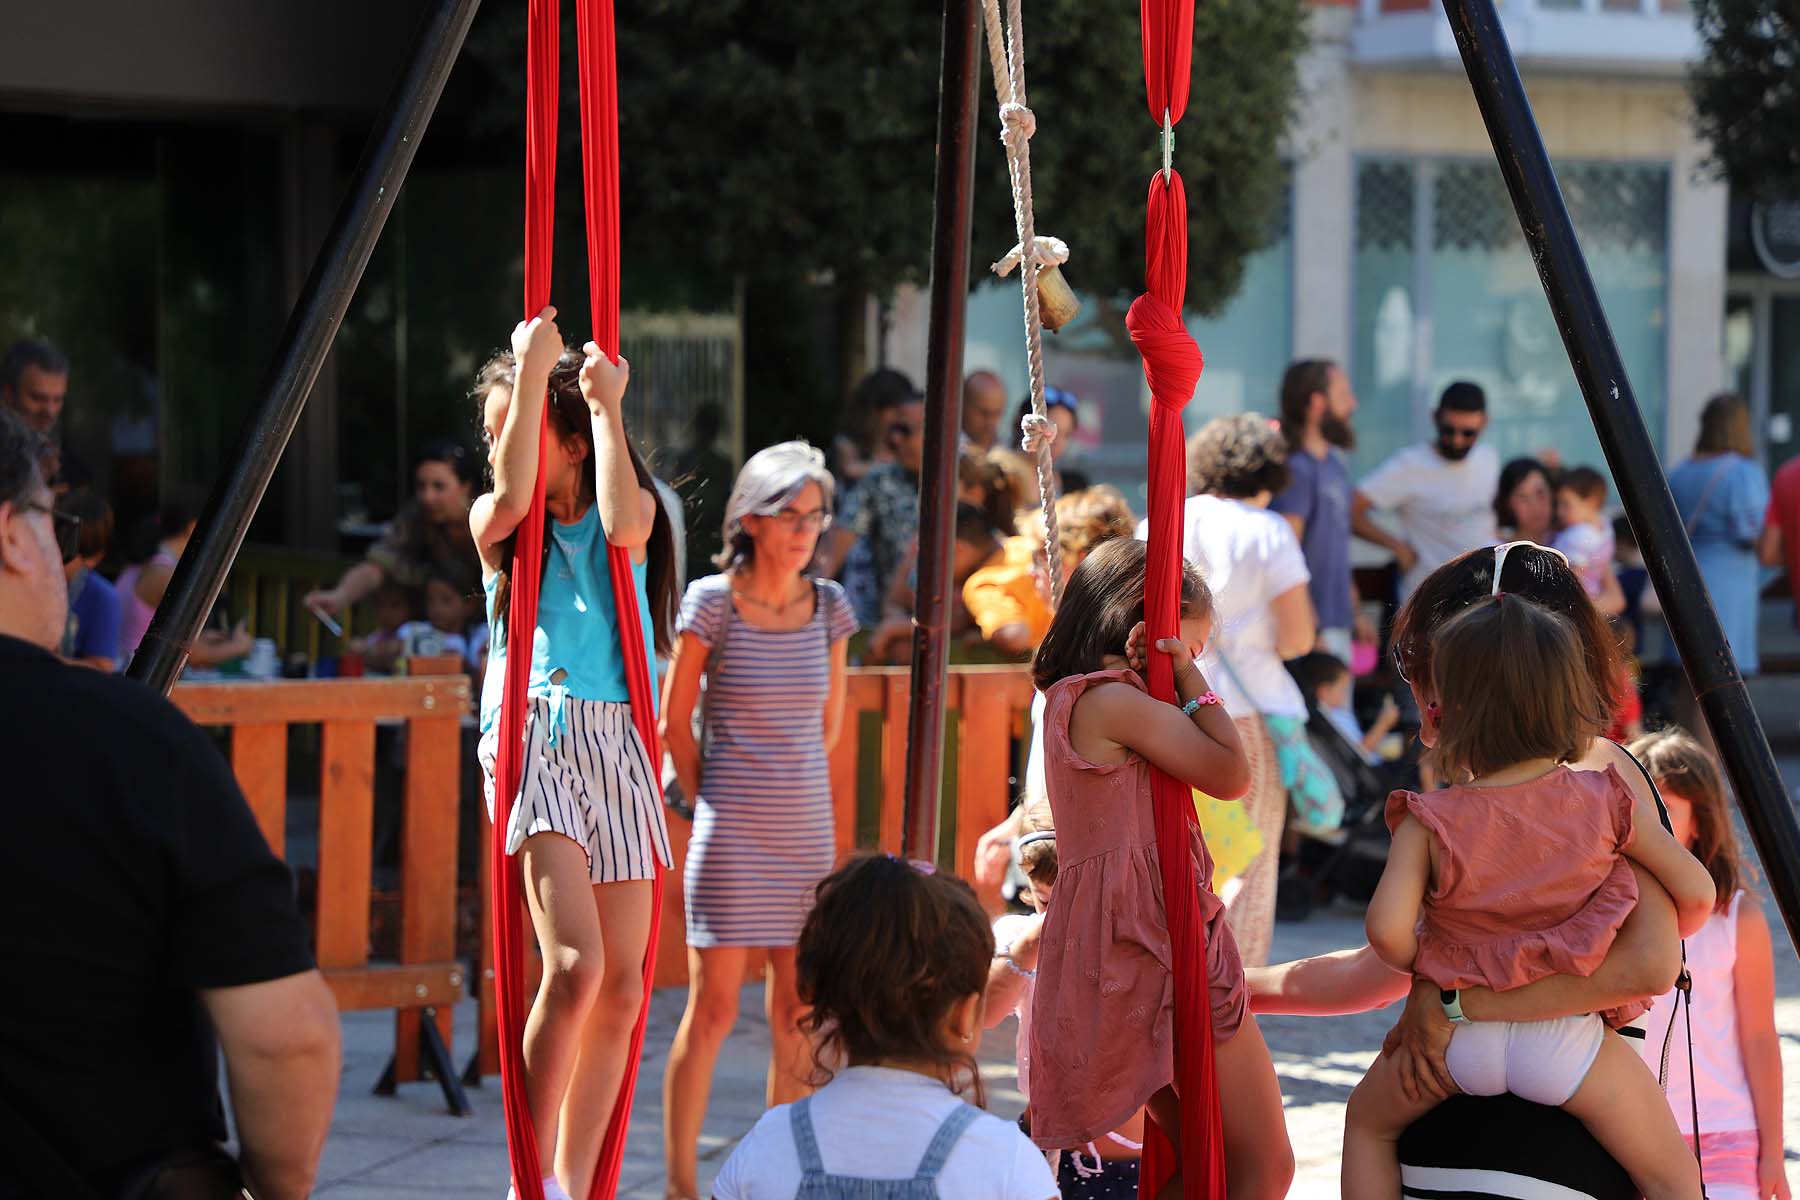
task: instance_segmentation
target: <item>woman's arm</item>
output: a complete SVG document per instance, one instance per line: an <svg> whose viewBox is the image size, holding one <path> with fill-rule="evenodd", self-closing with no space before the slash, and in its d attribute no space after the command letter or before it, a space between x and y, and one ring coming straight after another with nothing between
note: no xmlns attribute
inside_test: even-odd
<svg viewBox="0 0 1800 1200"><path fill-rule="evenodd" d="M1627 857L1647 869L1674 900L1681 937L1691 936L1703 926L1714 911L1716 895L1712 879L1705 867L1662 826L1655 805L1635 796L1634 829L1632 838L1621 850Z"/></svg>
<svg viewBox="0 0 1800 1200"><path fill-rule="evenodd" d="M830 646L829 685L823 720L823 739L825 751L829 754L837 743L841 734L847 699L847 656L848 638L833 641Z"/></svg>
<svg viewBox="0 0 1800 1200"><path fill-rule="evenodd" d="M1278 656L1285 660L1296 658L1309 652L1315 645L1317 638L1317 624L1308 586L1304 583L1288 589L1272 599L1270 606L1276 625L1275 649Z"/></svg>
<svg viewBox="0 0 1800 1200"><path fill-rule="evenodd" d="M997 888L1002 883L1011 860L1011 842L1023 833L1026 804L1020 803L999 823L982 834L978 840L973 866L972 877L977 886Z"/></svg>
<svg viewBox="0 0 1800 1200"><path fill-rule="evenodd" d="M677 642L664 686L659 733L674 766L676 777L690 802L699 794L702 778L702 765L699 745L694 734L692 718L699 694L701 678L711 649L692 632L683 632Z"/></svg>
<svg viewBox="0 0 1800 1200"><path fill-rule="evenodd" d="M600 519L609 544L641 553L653 531L658 502L653 492L640 484L631 456L622 418L622 401L629 379L629 363L621 355L615 363L592 341L584 346L585 359L580 375L580 387L591 413L597 474L596 498Z"/></svg>
<svg viewBox="0 0 1800 1200"><path fill-rule="evenodd" d="M1245 967L1251 1011L1258 1014L1323 1016L1359 1013L1383 1007L1406 996L1413 980L1408 973L1390 968L1369 945L1351 949L1264 967Z"/></svg>
<svg viewBox="0 0 1800 1200"><path fill-rule="evenodd" d="M1085 727L1108 741L1139 754L1166 773L1221 800L1242 797L1249 789L1249 769L1234 723L1221 704L1201 705L1190 718L1177 706L1160 702L1133 687L1120 684L1099 686L1080 697L1071 724L1072 737ZM1209 687L1181 640L1167 637L1158 642L1156 650L1173 658L1177 693L1183 704L1209 693Z"/></svg>
<svg viewBox="0 0 1800 1200"><path fill-rule="evenodd" d="M499 558L487 551L510 536L529 510L537 479L541 431L550 371L563 350L561 335L554 321L556 309L552 305L514 329L511 340L516 366L515 382L503 425L495 441L493 464L495 488L477 499L470 511L471 531L485 566L493 570Z"/></svg>
<svg viewBox="0 0 1800 1200"><path fill-rule="evenodd" d="M1385 963L1396 970L1411 971L1418 950L1417 925L1431 872L1431 835L1419 821L1408 815L1395 831L1384 871L1366 911L1365 926L1370 945Z"/></svg>
<svg viewBox="0 0 1800 1200"><path fill-rule="evenodd" d="M1775 992L1771 937L1768 924L1755 899L1747 894L1739 902L1737 921L1737 954L1733 977L1740 1053L1751 1096L1760 1143L1759 1170L1764 1190L1758 1195L1769 1195L1775 1182L1782 1184L1778 1195L1785 1197L1782 1065L1779 1040L1774 1021Z"/></svg>
<svg viewBox="0 0 1800 1200"><path fill-rule="evenodd" d="M1601 574L1602 588L1600 595L1593 600L1595 607L1603 617L1611 617L1621 615L1626 607L1626 600L1613 563L1609 562L1603 565Z"/></svg>
<svg viewBox="0 0 1800 1200"><path fill-rule="evenodd" d="M1780 524L1772 519L1765 519L1764 527L1757 541L1756 551L1760 565L1774 567L1785 566L1783 534Z"/></svg>
<svg viewBox="0 0 1800 1200"><path fill-rule="evenodd" d="M339 615L377 590L386 579L386 572L378 563L365 559L349 568L334 587L327 589L317 589L308 593L303 601L306 606L322 611L329 615Z"/></svg>

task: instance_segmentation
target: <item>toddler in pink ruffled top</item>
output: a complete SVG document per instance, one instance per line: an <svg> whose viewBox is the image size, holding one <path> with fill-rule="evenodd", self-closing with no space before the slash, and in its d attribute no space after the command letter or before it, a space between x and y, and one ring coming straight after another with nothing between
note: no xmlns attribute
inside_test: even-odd
<svg viewBox="0 0 1800 1200"><path fill-rule="evenodd" d="M1539 1104L1562 1107L1582 1122L1650 1200L1699 1197L1699 1173L1655 1078L1633 1048L1612 1030L1649 1007L1531 1022L1461 1021L1454 991L1475 985L1506 991L1554 974L1591 975L1639 896L1629 859L1657 879L1684 913L1711 910L1714 886L1706 870L1662 826L1653 804L1639 802L1616 773L1570 769L1606 725L1604 699L1594 690L1577 633L1563 617L1523 599L1500 594L1467 610L1442 627L1432 642L1432 680L1413 684L1425 710L1424 737L1451 786L1428 794L1395 792L1386 809L1394 844L1365 921L1371 946L1390 966L1435 981L1456 1024L1445 1060L1453 1080L1467 1094L1511 1093ZM1390 1059L1379 1058L1348 1102L1341 1189L1347 1200L1394 1199L1402 1188L1394 1144L1401 1131L1438 1102L1429 1096L1408 1100Z"/></svg>

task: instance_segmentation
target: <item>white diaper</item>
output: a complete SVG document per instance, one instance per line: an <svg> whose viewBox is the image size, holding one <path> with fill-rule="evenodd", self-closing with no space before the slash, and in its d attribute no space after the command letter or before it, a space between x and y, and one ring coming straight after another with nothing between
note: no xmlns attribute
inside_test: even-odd
<svg viewBox="0 0 1800 1200"><path fill-rule="evenodd" d="M1445 1059L1452 1078L1466 1094L1485 1096L1508 1092L1536 1103L1560 1108L1575 1094L1597 1057L1605 1035L1605 1024L1597 1014L1529 1022L1457 1022Z"/></svg>

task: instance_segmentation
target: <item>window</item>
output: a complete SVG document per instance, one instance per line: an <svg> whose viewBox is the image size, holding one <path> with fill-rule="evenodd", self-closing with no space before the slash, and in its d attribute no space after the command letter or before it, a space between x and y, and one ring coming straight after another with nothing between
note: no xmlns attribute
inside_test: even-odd
<svg viewBox="0 0 1800 1200"><path fill-rule="evenodd" d="M1360 399L1358 470L1368 470L1394 449L1423 435L1438 394L1453 379L1471 379L1486 388L1493 422L1488 439L1504 459L1556 447L1566 463L1604 466L1592 425L1497 166L1486 160L1367 160L1358 165L1353 375ZM1571 162L1558 165L1559 180L1639 405L1654 440L1660 437L1666 385L1665 337L1669 169L1661 164Z"/></svg>

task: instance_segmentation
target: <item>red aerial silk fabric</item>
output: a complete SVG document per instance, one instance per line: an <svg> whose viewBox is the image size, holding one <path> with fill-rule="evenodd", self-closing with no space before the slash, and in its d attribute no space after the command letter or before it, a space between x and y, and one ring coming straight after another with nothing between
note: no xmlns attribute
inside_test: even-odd
<svg viewBox="0 0 1800 1200"><path fill-rule="evenodd" d="M1178 172L1156 173L1149 186L1146 226L1146 293L1132 304L1126 326L1142 358L1153 401L1148 432L1148 550L1145 617L1149 641L1178 636L1183 507L1186 493L1185 442L1181 411L1193 394L1203 367L1202 355L1182 320L1188 247L1185 190ZM1175 981L1174 1079L1181 1099L1181 1154L1184 1200L1225 1200L1225 1164L1208 983L1205 933L1200 917L1197 881L1188 848L1194 811L1188 786L1159 770L1152 773L1155 824ZM1148 104L1155 122L1181 120L1187 101L1191 68L1194 0L1141 0L1142 41ZM1153 1123L1147 1125L1139 1195L1154 1197L1173 1175L1172 1149ZM1165 655L1151 654L1148 683L1152 697L1176 702L1172 664Z"/></svg>
<svg viewBox="0 0 1800 1200"><path fill-rule="evenodd" d="M515 863L506 855L504 832L520 782L530 654L509 653L500 710L496 774L496 813L491 864L494 898L496 985L504 1110L512 1178L520 1200L544 1200L535 1137L524 1087L523 1032L526 1009L523 976L522 882ZM611 0L577 0L583 157L594 339L608 355L617 356L620 305L617 98L613 11ZM528 319L550 302L552 265L559 81L559 0L529 0L528 34L524 310ZM629 551L609 545L608 554L634 724L654 762L660 759L653 694ZM634 1029L625 1077L606 1134L589 1198L608 1200L616 1191L647 1014L664 883L659 872L653 883L652 921L644 964L645 1003ZM541 429L539 473L528 515L518 528L506 630L534 630L540 583L544 526L543 449L549 441Z"/></svg>
<svg viewBox="0 0 1800 1200"><path fill-rule="evenodd" d="M1152 119L1160 127L1167 109L1171 123L1178 123L1183 117L1189 94L1193 40L1194 0L1140 0L1143 61L1148 105Z"/></svg>

